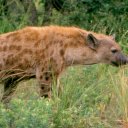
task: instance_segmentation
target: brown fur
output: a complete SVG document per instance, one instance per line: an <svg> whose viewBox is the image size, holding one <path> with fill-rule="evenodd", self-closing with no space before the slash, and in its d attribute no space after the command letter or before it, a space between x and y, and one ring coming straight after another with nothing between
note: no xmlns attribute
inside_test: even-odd
<svg viewBox="0 0 128 128"><path fill-rule="evenodd" d="M28 79L34 77L36 77L39 83L40 91L40 96L50 96L51 86L52 79L56 80L64 69L69 66L81 64L81 65L85 65L97 63L106 63L111 64L111 60L116 61L116 57L112 56L111 50L112 46L120 52L121 51L119 46L112 38L112 37L101 34L97 34L93 32L86 31L79 28L73 27L66 27L52 26L47 27L27 27L20 30L15 31L0 35L0 75L1 79L4 84L5 93L2 100L6 100L10 94L12 94L14 86L16 88L16 83L24 79ZM101 43L97 45L96 49L90 48L88 42L87 38L90 33ZM91 43L95 43L91 39Z"/></svg>

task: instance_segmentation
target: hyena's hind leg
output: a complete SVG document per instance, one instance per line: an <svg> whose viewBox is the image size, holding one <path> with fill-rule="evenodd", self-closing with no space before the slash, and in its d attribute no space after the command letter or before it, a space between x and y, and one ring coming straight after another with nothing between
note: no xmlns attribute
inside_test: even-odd
<svg viewBox="0 0 128 128"><path fill-rule="evenodd" d="M11 99L12 96L16 89L18 81L16 81L20 78L16 77L13 77L15 78L8 78L5 80L4 80L3 84L4 82L4 93L2 97L2 100L0 100L4 103L8 103Z"/></svg>

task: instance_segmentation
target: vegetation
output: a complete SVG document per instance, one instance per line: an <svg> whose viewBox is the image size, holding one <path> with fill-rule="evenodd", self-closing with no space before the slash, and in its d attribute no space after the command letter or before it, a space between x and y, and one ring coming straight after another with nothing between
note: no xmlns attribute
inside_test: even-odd
<svg viewBox="0 0 128 128"><path fill-rule="evenodd" d="M56 85L53 86L53 98L49 99L39 98L36 89L37 82L34 80L29 80L29 81L20 83L19 87L14 95L12 100L7 106L1 103L0 104L0 128L118 128L122 127L127 128L128 126L128 66L117 68L111 66L105 65L99 64L101 65L70 67L63 75L61 81L61 85L63 86L63 90L62 94L58 98L56 91ZM128 25L128 1L126 0L122 1L118 0L115 1L111 0L103 1L105 0L96 1L98 0L46 0L36 0L34 1L30 0L29 7L31 2L32 2L35 7L36 22L30 22L31 9L29 11L25 9L26 2L24 5L23 2L25 0L13 0L7 1L1 0L0 9L0 33L11 31L21 28L27 25L38 25L51 24L71 26L75 25L85 29L103 33L112 35L111 34L115 33L117 40L122 47L124 52L128 55L128 29L127 31ZM51 13L46 13L47 2L50 2ZM46 16L51 16L46 20L43 19L47 17ZM14 5L17 12L14 11ZM1 87L0 85L2 95L2 84Z"/></svg>

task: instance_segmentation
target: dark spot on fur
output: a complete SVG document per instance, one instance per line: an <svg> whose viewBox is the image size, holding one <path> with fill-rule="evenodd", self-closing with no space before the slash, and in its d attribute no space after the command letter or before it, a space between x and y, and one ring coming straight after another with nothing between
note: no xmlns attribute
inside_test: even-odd
<svg viewBox="0 0 128 128"><path fill-rule="evenodd" d="M45 76L45 80L48 81L49 79L49 77L47 76Z"/></svg>
<svg viewBox="0 0 128 128"><path fill-rule="evenodd" d="M7 46L4 46L3 49L3 51L6 51L7 50Z"/></svg>
<svg viewBox="0 0 128 128"><path fill-rule="evenodd" d="M41 87L42 90L44 90L44 87Z"/></svg>
<svg viewBox="0 0 128 128"><path fill-rule="evenodd" d="M19 68L23 68L23 63L20 63L18 64Z"/></svg>
<svg viewBox="0 0 128 128"><path fill-rule="evenodd" d="M42 68L42 73L44 70L44 68Z"/></svg>
<svg viewBox="0 0 128 128"><path fill-rule="evenodd" d="M18 56L23 56L23 54L25 53L22 52L18 53Z"/></svg>
<svg viewBox="0 0 128 128"><path fill-rule="evenodd" d="M13 60L8 58L5 62L7 65L13 65Z"/></svg>
<svg viewBox="0 0 128 128"><path fill-rule="evenodd" d="M12 59L13 55L14 54L9 54L7 58L8 58Z"/></svg>
<svg viewBox="0 0 128 128"><path fill-rule="evenodd" d="M50 76L52 79L53 76L51 72Z"/></svg>
<svg viewBox="0 0 128 128"><path fill-rule="evenodd" d="M32 50L28 49L24 49L22 52L26 54L32 54Z"/></svg>
<svg viewBox="0 0 128 128"><path fill-rule="evenodd" d="M30 66L29 63L29 62L28 58L24 58L23 61L24 65L29 66Z"/></svg>
<svg viewBox="0 0 128 128"><path fill-rule="evenodd" d="M47 82L50 78L51 73L47 72L45 74L45 79Z"/></svg>
<svg viewBox="0 0 128 128"><path fill-rule="evenodd" d="M64 45L65 50L68 46L67 42L65 45L64 43Z"/></svg>
<svg viewBox="0 0 128 128"><path fill-rule="evenodd" d="M16 49L16 50L20 51L22 47L21 46L17 46Z"/></svg>
<svg viewBox="0 0 128 128"><path fill-rule="evenodd" d="M13 65L14 64L13 55L14 54L10 54L7 56L7 60L5 60L6 64L9 65Z"/></svg>
<svg viewBox="0 0 128 128"><path fill-rule="evenodd" d="M64 54L64 50L62 48L60 51L60 55L63 56Z"/></svg>
<svg viewBox="0 0 128 128"><path fill-rule="evenodd" d="M34 47L39 47L40 43L38 40L34 45Z"/></svg>
<svg viewBox="0 0 128 128"><path fill-rule="evenodd" d="M82 56L86 56L86 53L83 53Z"/></svg>
<svg viewBox="0 0 128 128"><path fill-rule="evenodd" d="M44 77L41 75L40 78L41 79Z"/></svg>
<svg viewBox="0 0 128 128"><path fill-rule="evenodd" d="M49 45L48 43L46 46L46 49L48 49Z"/></svg>
<svg viewBox="0 0 128 128"><path fill-rule="evenodd" d="M36 49L35 52L36 56L37 55L43 54L43 50L41 49Z"/></svg>
<svg viewBox="0 0 128 128"><path fill-rule="evenodd" d="M11 45L9 48L9 50L15 50L16 46L15 45Z"/></svg>

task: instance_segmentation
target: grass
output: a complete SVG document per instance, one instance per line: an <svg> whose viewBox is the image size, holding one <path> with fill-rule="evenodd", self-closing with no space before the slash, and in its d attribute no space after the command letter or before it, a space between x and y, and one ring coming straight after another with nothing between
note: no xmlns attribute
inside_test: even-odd
<svg viewBox="0 0 128 128"><path fill-rule="evenodd" d="M51 100L40 98L37 93L36 88L37 82L34 80L30 80L26 82L21 82L18 87L7 109L3 106L0 110L0 116L1 114L4 121L10 122L11 119L11 123L7 123L9 126L9 128L11 127L10 125L17 127L40 127L45 126L43 127L66 128L107 128L119 128L123 125L128 122L128 102L127 98L128 92L127 88L128 80L128 66L118 69L110 66L100 65L93 65L95 66L83 67L85 66L72 67L67 70L63 75L61 81L61 85L63 85L64 90L60 96L58 97L55 92L56 90L55 85L53 88L53 97ZM35 120L35 124L32 123L31 120ZM4 122L0 122L1 125ZM7 116L8 118L3 117Z"/></svg>
<svg viewBox="0 0 128 128"><path fill-rule="evenodd" d="M15 93L11 102L9 103L7 108L0 102L0 128L37 128L35 127L42 128L74 128L120 128L122 127L127 128L128 122L128 65L120 68L116 68L111 66L105 65L99 64L101 65L71 67L62 75L61 82L61 86L63 86L63 91L59 97L57 96L56 87L54 84L53 89L53 98L49 100L48 99L40 98L37 93L37 80L30 80L25 82L21 82L18 87ZM120 28L117 33L118 33L118 39L120 44L125 52L128 52L127 39L128 32L123 25L127 26L122 19L121 23L117 21L117 25L110 23L116 23L112 21L117 19L109 16L110 20L103 18L101 22L94 24L91 29L96 31L106 33L108 30L108 28L111 28L109 35L118 28ZM0 21L0 33L14 30L20 28L24 25L24 21L16 26L10 24L8 20L5 18ZM55 19L55 23L58 23L60 19L59 20ZM69 21L65 21L64 24L65 24ZM2 91L2 84L0 87Z"/></svg>

